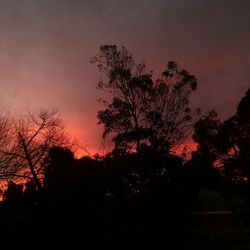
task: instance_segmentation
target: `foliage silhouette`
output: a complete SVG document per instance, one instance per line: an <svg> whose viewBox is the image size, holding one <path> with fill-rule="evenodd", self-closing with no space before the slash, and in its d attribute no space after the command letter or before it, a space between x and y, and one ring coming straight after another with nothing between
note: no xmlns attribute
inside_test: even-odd
<svg viewBox="0 0 250 250"><path fill-rule="evenodd" d="M235 181L244 181L244 180L249 182L250 178L250 171L249 167L250 161L250 89L246 91L245 96L241 100L238 105L236 114L224 122L220 131L219 136L219 142L218 148L222 155L226 155L224 162L224 174Z"/></svg>
<svg viewBox="0 0 250 250"><path fill-rule="evenodd" d="M22 202L23 194L23 186L20 184L15 184L14 182L10 181L8 184L8 186L3 195L3 200L4 204L8 206L8 207L12 207L18 205Z"/></svg>
<svg viewBox="0 0 250 250"><path fill-rule="evenodd" d="M217 118L217 114L213 111L199 120L194 127L195 130L193 138L198 144L198 150L192 154L200 157L211 166L214 166L216 160L223 171L224 177L236 182L249 180L250 174L248 166L250 162L250 114L250 90L248 90L245 95L238 104L237 111L235 115L222 122Z"/></svg>
<svg viewBox="0 0 250 250"><path fill-rule="evenodd" d="M103 136L111 134L116 147L131 151L135 150L139 152L145 147L150 147L151 150L160 151L164 153L168 153L172 147L178 143L185 137L187 132L192 127L192 113L189 104L189 96L196 89L197 85L196 78L187 71L179 68L175 62L169 62L166 69L162 74L161 77L154 82L152 78L152 72L148 73L145 70L145 64L136 64L131 54L127 51L125 47L118 48L114 45L105 45L100 47L99 54L92 58L91 62L97 64L100 71L104 73L106 79L98 83L98 88L110 94L111 102L101 99L105 109L98 112L99 124L104 124L104 131Z"/></svg>
<svg viewBox="0 0 250 250"><path fill-rule="evenodd" d="M192 173L196 179L196 184L199 186L203 185L204 186L215 187L220 181L219 172L214 168L215 162L219 159L220 155L217 148L218 136L221 126L221 122L218 118L218 114L214 111L210 111L207 115L205 115L196 122L194 126L194 130L193 139L198 145L197 151L192 152L192 160L187 164L191 166Z"/></svg>

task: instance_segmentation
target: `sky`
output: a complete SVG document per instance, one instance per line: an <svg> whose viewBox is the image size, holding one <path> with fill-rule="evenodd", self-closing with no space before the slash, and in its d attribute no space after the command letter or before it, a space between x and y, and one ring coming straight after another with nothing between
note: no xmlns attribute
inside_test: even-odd
<svg viewBox="0 0 250 250"><path fill-rule="evenodd" d="M134 56L137 62L145 62L148 70L153 70L156 77L165 69L168 61L176 61L180 66L196 76L198 80L198 88L191 98L192 106L200 107L203 113L213 109L217 111L223 120L235 113L237 104L250 86L250 0L177 0L173 1L165 0L128 0L124 1L102 0L0 0L0 112L21 113L28 109L36 110L40 108L57 108L67 127L71 132L88 151L92 153L97 152L102 142L102 127L97 124L96 112L102 108L96 101L103 93L96 89L96 85L101 75L98 71L96 65L90 64L90 58L96 54L101 45L108 44L124 45Z"/></svg>

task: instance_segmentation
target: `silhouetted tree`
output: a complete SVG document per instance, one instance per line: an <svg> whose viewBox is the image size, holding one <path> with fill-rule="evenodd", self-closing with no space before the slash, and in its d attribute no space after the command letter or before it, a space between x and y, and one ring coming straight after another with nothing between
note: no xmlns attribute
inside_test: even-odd
<svg viewBox="0 0 250 250"><path fill-rule="evenodd" d="M1 175L6 178L19 178L32 179L38 190L41 190L42 181L41 183L43 167L41 163L48 153L49 149L53 146L60 145L60 146L69 144L69 138L64 132L64 127L61 119L57 115L57 110L42 110L37 114L29 113L23 116L9 119L5 124L5 128L7 132L5 132L5 143L1 143L0 152L1 157L4 163L1 168Z"/></svg>
<svg viewBox="0 0 250 250"><path fill-rule="evenodd" d="M218 119L216 112L213 111L199 120L194 127L194 133L193 137L194 141L198 143L198 150L193 153L193 165L200 166L200 171L204 171L204 169L211 171L211 168L217 163L220 167L221 172L226 177L232 181L238 182L241 181L245 182L249 180L250 176L250 170L249 168L250 160L250 90L249 89L238 105L236 114L223 122Z"/></svg>
<svg viewBox="0 0 250 250"><path fill-rule="evenodd" d="M100 203L105 198L105 194L108 187L106 179L106 175L109 173L109 169L100 167L100 163L94 159L88 157L84 157L80 159L75 159L73 154L69 148L54 147L50 149L48 156L45 161L44 183L45 188L51 201L59 204L78 205L83 204L85 208L93 207Z"/></svg>
<svg viewBox="0 0 250 250"><path fill-rule="evenodd" d="M249 169L250 161L250 88L245 94L238 105L236 115L231 117L223 123L218 137L218 149L223 156L224 156L225 172L226 175L235 180L242 180L246 177L248 181L250 177L250 167Z"/></svg>
<svg viewBox="0 0 250 250"><path fill-rule="evenodd" d="M68 173L67 172L71 169L69 169L71 164L72 165L74 161L74 155L71 151L70 149L61 147L52 147L49 151L48 155L43 164L47 166L45 167L44 172L44 182L45 186L51 187L51 186L56 184L62 176L66 177Z"/></svg>
<svg viewBox="0 0 250 250"><path fill-rule="evenodd" d="M70 149L61 147L52 147L49 151L48 156L45 158L43 163L44 167L44 186L48 194L51 201L55 203L65 201L66 197L70 190L69 191L70 186L75 185L74 181L71 176L74 174L75 164L75 159L73 154Z"/></svg>
<svg viewBox="0 0 250 250"><path fill-rule="evenodd" d="M193 138L196 143L198 143L198 147L197 152L195 152L196 156L198 154L209 162L208 164L212 167L214 162L218 157L218 151L216 145L217 145L219 130L220 132L221 123L216 112L215 111L211 111L196 122L194 126L194 131Z"/></svg>
<svg viewBox="0 0 250 250"><path fill-rule="evenodd" d="M181 70L175 62L169 62L166 70L162 73L162 77L154 82L152 78L152 73L145 72L145 64L136 64L131 54L122 46L120 50L115 46L105 45L107 46L101 46L99 54L92 58L91 62L97 64L100 71L104 73L107 78L98 83L98 88L110 94L111 98L111 102L101 99L105 109L98 112L99 124L104 124L104 137L108 134L112 134L116 147L121 147L126 150L135 149L138 153L144 147L149 147L157 151L168 152L170 148L178 143L186 134L192 123L191 110L189 106L189 95L195 90L197 85L196 78L185 70Z"/></svg>
<svg viewBox="0 0 250 250"><path fill-rule="evenodd" d="M40 200L40 195L41 195L38 191L36 187L36 185L33 180L30 180L25 183L25 187L23 192L23 196L25 204L31 207L38 204Z"/></svg>
<svg viewBox="0 0 250 250"><path fill-rule="evenodd" d="M20 205L20 203L23 197L23 188L22 184L17 184L11 181L10 181L6 190L4 191L3 196L3 200L4 204L5 204L12 207L16 205Z"/></svg>
<svg viewBox="0 0 250 250"><path fill-rule="evenodd" d="M209 187L217 187L221 180L219 171L215 166L219 161L221 156L217 148L218 136L221 126L221 122L218 118L216 111L211 111L202 117L195 123L194 127L193 140L198 144L197 151L192 152L192 156L191 160L186 163L185 166L189 171L190 179L192 179L191 188L193 189L194 193L204 186Z"/></svg>

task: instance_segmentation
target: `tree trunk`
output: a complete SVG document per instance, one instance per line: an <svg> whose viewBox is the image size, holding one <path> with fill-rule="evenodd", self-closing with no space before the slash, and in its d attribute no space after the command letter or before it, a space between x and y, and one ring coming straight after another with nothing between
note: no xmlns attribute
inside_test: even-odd
<svg viewBox="0 0 250 250"><path fill-rule="evenodd" d="M136 115L132 116L134 117L135 126L136 136L136 149L137 153L140 153L141 152L140 141L139 130L138 121Z"/></svg>
<svg viewBox="0 0 250 250"><path fill-rule="evenodd" d="M42 187L41 188L41 184L37 176L37 173L36 173L33 165L32 162L30 155L28 151L27 144L26 146L25 140L19 132L18 134L21 141L22 146L25 154L25 157L28 163L28 165L30 169L32 176L38 191L41 191Z"/></svg>

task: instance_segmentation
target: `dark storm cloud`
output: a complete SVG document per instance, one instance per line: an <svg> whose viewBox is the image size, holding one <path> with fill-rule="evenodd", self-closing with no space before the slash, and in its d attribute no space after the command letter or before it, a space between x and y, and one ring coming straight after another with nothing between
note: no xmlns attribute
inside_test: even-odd
<svg viewBox="0 0 250 250"><path fill-rule="evenodd" d="M128 1L96 0L92 1L64 0L5 0L0 1L0 85L1 89L0 98L1 110L22 110L28 107L52 106L58 108L71 128L78 134L89 148L96 148L99 144L100 130L96 125L96 112L99 108L95 101L101 93L96 91L95 85L99 78L99 74L95 66L89 63L89 58L97 52L99 46L103 44L123 44L132 52L138 60L145 60L149 69L154 69L156 76L163 70L168 60L175 60L197 76L199 82L199 86L192 102L206 111L215 108L224 118L235 111L236 104L250 84L249 74L250 48L249 34L250 18L250 1L218 1L186 0L172 1L160 0Z"/></svg>

